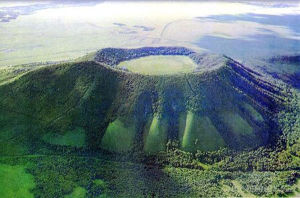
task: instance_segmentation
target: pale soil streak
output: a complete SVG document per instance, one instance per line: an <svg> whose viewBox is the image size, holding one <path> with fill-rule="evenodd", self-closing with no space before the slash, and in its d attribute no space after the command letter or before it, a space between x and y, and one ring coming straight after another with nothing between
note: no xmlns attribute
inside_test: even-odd
<svg viewBox="0 0 300 198"><path fill-rule="evenodd" d="M234 180L232 180L233 185L234 185L238 192L238 193L242 195L242 197L248 197L246 198L253 197L257 197L251 193L244 191L242 186L238 181Z"/></svg>

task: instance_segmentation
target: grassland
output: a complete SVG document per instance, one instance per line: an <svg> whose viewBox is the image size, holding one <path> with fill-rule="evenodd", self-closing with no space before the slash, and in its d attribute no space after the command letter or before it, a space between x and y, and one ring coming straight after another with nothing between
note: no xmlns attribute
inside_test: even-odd
<svg viewBox="0 0 300 198"><path fill-rule="evenodd" d="M20 198L32 198L34 197L31 191L35 186L34 180L32 175L27 173L25 170L26 166L24 165L18 165L12 166L5 164L0 163L0 194L2 198L13 198L11 197Z"/></svg>
<svg viewBox="0 0 300 198"><path fill-rule="evenodd" d="M167 139L167 127L166 120L163 118L159 116L154 116L148 134L146 138L144 151L149 154L154 154L165 149L165 147Z"/></svg>
<svg viewBox="0 0 300 198"><path fill-rule="evenodd" d="M24 65L6 66L1 66L0 69L0 85L11 82L14 80L18 79L22 74L24 74L29 71L33 70L42 66L44 65L42 64L27 64L29 65Z"/></svg>
<svg viewBox="0 0 300 198"><path fill-rule="evenodd" d="M237 135L249 135L249 136L253 135L253 130L252 128L247 121L243 119L240 115L232 112L224 112L222 115L224 122L230 127L231 131Z"/></svg>
<svg viewBox="0 0 300 198"><path fill-rule="evenodd" d="M225 146L225 143L223 139L208 117L200 117L191 112L188 112L187 115L185 128L182 143L182 148L185 150L189 151L194 152L198 150L206 151L213 150L217 150Z"/></svg>
<svg viewBox="0 0 300 198"><path fill-rule="evenodd" d="M131 123L127 123L125 124L119 119L116 120L109 124L103 137L101 143L102 148L103 148L110 151L117 152L126 152L130 150L131 150L134 144L134 140L136 132L135 125Z"/></svg>
<svg viewBox="0 0 300 198"><path fill-rule="evenodd" d="M169 75L179 73L188 73L193 72L196 66L196 64L189 57L183 56L146 56L148 57L144 57L127 61L126 61L119 63L118 68L123 68L127 69L132 72L137 73L148 75Z"/></svg>

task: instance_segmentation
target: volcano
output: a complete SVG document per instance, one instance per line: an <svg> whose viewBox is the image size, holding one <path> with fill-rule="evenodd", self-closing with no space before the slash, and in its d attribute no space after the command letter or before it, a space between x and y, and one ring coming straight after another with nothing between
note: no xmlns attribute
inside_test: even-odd
<svg viewBox="0 0 300 198"><path fill-rule="evenodd" d="M118 153L139 151L148 154L155 154L166 149L166 142L171 141L177 141L183 150L193 152L198 151L210 151L226 148L240 150L253 148L270 143L280 132L274 121L274 114L279 111L282 100L280 88L262 79L260 74L225 56L207 53L198 53L184 47L144 47L146 48L128 49L107 48L100 50L88 61L74 62L54 65L41 68L27 73L11 82L0 86L0 153L16 155L36 152L42 150L47 146L52 148L68 146L78 149L82 148L94 150L99 149ZM167 71L175 70L166 74L157 72L155 74L139 72L139 67L143 67L143 62L137 62L133 69L128 69L131 65L131 61L156 56L165 58L175 61L171 57L184 58L189 69L173 69L171 64L164 62L156 67ZM128 68L121 67L125 61Z"/></svg>

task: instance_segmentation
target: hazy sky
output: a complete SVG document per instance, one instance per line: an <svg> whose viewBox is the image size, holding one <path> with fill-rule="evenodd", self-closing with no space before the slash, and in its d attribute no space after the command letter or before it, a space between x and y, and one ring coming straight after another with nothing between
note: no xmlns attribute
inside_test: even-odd
<svg viewBox="0 0 300 198"><path fill-rule="evenodd" d="M39 2L33 1L26 1L18 2L10 1L8 2L0 2L0 48L0 65L15 64L39 61L54 60L61 60L76 57L103 47L134 47L156 45L177 45L190 47L197 50L207 50L219 53L223 53L240 58L250 54L254 56L259 54L286 53L299 52L300 36L300 17L300 2L285 3L269 2L262 1L258 2L250 2L240 1L244 3L226 1L212 2L187 2L177 1L173 2L165 1L161 2L125 1L113 1L97 2L93 1L77 2L68 1L63 4L46 1ZM255 53L257 47L261 51Z"/></svg>

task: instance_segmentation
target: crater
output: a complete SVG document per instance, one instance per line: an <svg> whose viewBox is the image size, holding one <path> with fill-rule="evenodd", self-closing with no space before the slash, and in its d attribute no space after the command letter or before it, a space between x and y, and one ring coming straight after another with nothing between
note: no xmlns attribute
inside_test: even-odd
<svg viewBox="0 0 300 198"><path fill-rule="evenodd" d="M227 60L225 56L208 53L198 53L186 48L182 47L145 47L141 48L132 49L112 48L107 48L99 50L94 57L94 61L101 64L105 64L106 66L125 71L135 73L146 75L165 75L184 74L198 72L204 72L214 70L219 68L225 65Z"/></svg>
<svg viewBox="0 0 300 198"><path fill-rule="evenodd" d="M178 55L173 55L175 56L169 55L164 56L162 55L157 55L155 56L151 56L143 57L126 61L120 62L117 66L117 68L135 73L138 73L146 75L169 75L179 73L189 73L194 72L197 66L196 64L190 57Z"/></svg>

